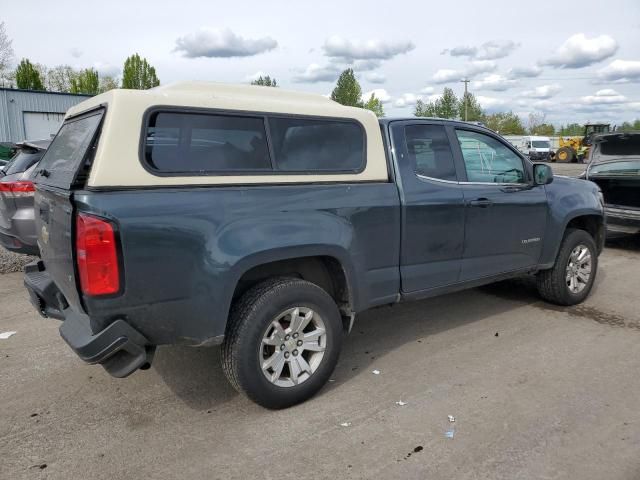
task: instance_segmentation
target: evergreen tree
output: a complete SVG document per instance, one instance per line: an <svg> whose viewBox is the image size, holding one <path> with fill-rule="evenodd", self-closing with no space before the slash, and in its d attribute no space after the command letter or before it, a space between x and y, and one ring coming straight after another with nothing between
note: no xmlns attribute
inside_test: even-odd
<svg viewBox="0 0 640 480"><path fill-rule="evenodd" d="M338 79L337 83L331 94L331 99L343 105L362 107L362 100L361 102L362 91L359 83L355 77L353 70L350 68L343 71Z"/></svg>
<svg viewBox="0 0 640 480"><path fill-rule="evenodd" d="M384 117L384 110L383 105L380 99L376 98L374 93L372 93L369 99L363 104L363 108L370 110L375 113L377 117Z"/></svg>
<svg viewBox="0 0 640 480"><path fill-rule="evenodd" d="M156 75L156 72L154 67L150 65L146 59L141 57L136 53L125 60L123 71L122 88L144 90L158 86L160 82Z"/></svg>
<svg viewBox="0 0 640 480"><path fill-rule="evenodd" d="M277 82L275 78L271 78L268 74L264 78L262 75L257 78L251 82L251 85L265 86L272 87L277 87Z"/></svg>

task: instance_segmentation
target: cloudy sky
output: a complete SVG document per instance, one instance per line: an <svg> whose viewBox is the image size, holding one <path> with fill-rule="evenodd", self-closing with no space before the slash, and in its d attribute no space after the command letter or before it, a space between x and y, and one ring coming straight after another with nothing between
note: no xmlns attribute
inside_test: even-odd
<svg viewBox="0 0 640 480"><path fill-rule="evenodd" d="M640 0L535 1L529 5L519 1L469 1L443 2L394 0L390 2L327 0L319 2L285 0L220 2L121 0L97 3L74 1L39 2L24 0L20 2L5 2L0 12L0 21L4 21L18 59L23 57L52 66L60 64L96 68L103 73L117 75L125 58L136 51L147 58L156 68L162 83L184 80L205 80L246 83L262 72L276 77L281 87L327 94L331 91L341 70L350 65L356 72L365 93L375 90L384 102L387 115L410 115L417 98L430 99L448 85L459 94L463 91L462 77L471 78L470 89L488 111L512 110L526 119L529 112L543 112L552 123L602 121L618 122L640 118Z"/></svg>

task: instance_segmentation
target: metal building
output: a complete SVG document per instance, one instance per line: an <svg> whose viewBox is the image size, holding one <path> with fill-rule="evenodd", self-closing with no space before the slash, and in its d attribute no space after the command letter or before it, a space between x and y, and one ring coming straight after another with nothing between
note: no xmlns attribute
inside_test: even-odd
<svg viewBox="0 0 640 480"><path fill-rule="evenodd" d="M27 140L45 139L56 133L60 126L66 111L71 107L90 97L87 95L0 88L0 142L16 142Z"/></svg>

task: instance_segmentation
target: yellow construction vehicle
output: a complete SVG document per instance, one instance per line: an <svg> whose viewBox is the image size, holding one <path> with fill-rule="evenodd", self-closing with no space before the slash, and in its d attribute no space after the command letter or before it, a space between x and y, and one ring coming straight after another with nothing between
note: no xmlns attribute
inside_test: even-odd
<svg viewBox="0 0 640 480"><path fill-rule="evenodd" d="M594 134L607 133L610 131L610 124L601 124L586 124L583 137L578 136L570 137L559 137L559 146L555 156L555 161L566 163L571 162L581 162L588 157L589 149L592 143L592 138Z"/></svg>

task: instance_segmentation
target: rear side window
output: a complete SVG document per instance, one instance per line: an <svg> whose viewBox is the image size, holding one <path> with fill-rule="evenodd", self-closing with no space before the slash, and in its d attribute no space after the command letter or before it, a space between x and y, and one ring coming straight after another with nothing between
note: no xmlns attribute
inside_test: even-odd
<svg viewBox="0 0 640 480"><path fill-rule="evenodd" d="M457 177L455 165L450 146L444 127L439 125L430 125L418 124L405 126L405 136L408 154L410 159L414 162L415 173L419 175L437 179L452 181L457 181Z"/></svg>
<svg viewBox="0 0 640 480"><path fill-rule="evenodd" d="M44 152L35 150L21 149L15 157L10 162L5 169L5 174L10 175L24 172L40 160Z"/></svg>
<svg viewBox="0 0 640 480"><path fill-rule="evenodd" d="M54 139L40 162L38 170L40 173L37 178L37 182L66 189L71 187L80 169L82 163L93 141L104 112L100 111L74 119L65 122Z"/></svg>
<svg viewBox="0 0 640 480"><path fill-rule="evenodd" d="M335 120L322 120L295 118L269 117L269 123L277 170L287 172L359 172L365 167L365 136L362 128L358 123Z"/></svg>
<svg viewBox="0 0 640 480"><path fill-rule="evenodd" d="M189 174L205 174L209 172L223 172L272 170L266 136L265 126L263 117L219 115L196 113L159 112L151 114L144 142L144 152L146 163L153 169L161 173L174 174L184 173Z"/></svg>

